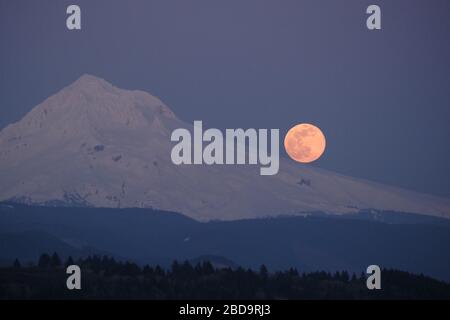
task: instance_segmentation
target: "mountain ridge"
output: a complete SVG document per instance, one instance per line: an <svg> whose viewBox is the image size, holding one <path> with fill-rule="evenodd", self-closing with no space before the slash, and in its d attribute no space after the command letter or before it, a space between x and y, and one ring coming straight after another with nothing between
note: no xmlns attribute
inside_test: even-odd
<svg viewBox="0 0 450 320"><path fill-rule="evenodd" d="M333 215L318 215L237 220L200 222L181 214L144 208L81 208L41 207L0 203L0 237L6 233L12 235L4 239L23 239L19 241L0 242L8 250L0 250L0 261L12 261L17 258L29 257L29 252L42 253L41 237L31 237L24 239L20 237L24 232L45 233L58 239L53 244L45 240L47 253L55 251L65 256L84 248L90 248L96 252L106 252L120 259L130 259L139 263L168 265L174 260L183 261L205 256L223 257L245 268L258 268L262 263L272 270L279 270L294 267L303 271L326 270L330 271L345 270L360 273L366 270L368 265L376 264L384 268L394 268L417 273L422 273L448 281L450 264L450 225L447 220L431 221L420 215L403 214L401 218L391 219L393 213L385 212L376 220L359 214L339 216ZM66 252L56 250L61 246L60 240L69 244Z"/></svg>
<svg viewBox="0 0 450 320"><path fill-rule="evenodd" d="M159 99L144 91L119 89L106 81L91 75L83 75L76 81L45 100L34 108L19 121L0 130L0 166L3 178L0 184L0 200L14 200L31 204L52 203L60 205L64 203L100 207L131 207L154 208L182 213L197 220L229 220L282 215L292 215L318 211L339 214L352 213L367 209L401 211L450 218L450 199L429 195L346 176L306 165L301 165L286 159L280 158L280 172L273 177L260 176L257 168L248 165L230 166L199 166L175 165L171 162L170 154L173 143L169 140L172 130L182 127L190 129L191 125L182 121Z"/></svg>

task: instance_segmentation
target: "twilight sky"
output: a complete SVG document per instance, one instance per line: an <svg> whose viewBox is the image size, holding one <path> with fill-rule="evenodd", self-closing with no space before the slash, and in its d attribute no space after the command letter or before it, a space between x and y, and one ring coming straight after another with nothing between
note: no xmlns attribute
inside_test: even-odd
<svg viewBox="0 0 450 320"><path fill-rule="evenodd" d="M235 0L51 1L0 0L0 128L19 119L35 105L86 73L101 77L119 87L145 90L159 97L183 120L203 120L206 126L225 128L280 128L282 136L297 122L310 122L320 127L327 137L327 151L314 165L357 177L365 178L421 191L450 197L450 0L409 0L405 1L357 0L340 1L330 0ZM365 10L369 4L379 4L382 10L382 31L368 31L365 26ZM82 11L82 31L68 31L65 25L66 7L70 4L79 4Z"/></svg>

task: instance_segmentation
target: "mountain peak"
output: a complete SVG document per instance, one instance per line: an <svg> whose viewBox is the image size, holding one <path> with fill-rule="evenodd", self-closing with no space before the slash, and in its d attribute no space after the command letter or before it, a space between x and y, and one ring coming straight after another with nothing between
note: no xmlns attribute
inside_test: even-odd
<svg viewBox="0 0 450 320"><path fill-rule="evenodd" d="M175 128L193 128L178 119L161 100L144 91L119 89L101 78L86 74L37 106L18 122L0 131L0 200L11 200L30 203L76 204L103 207L149 207L184 213L191 217L203 220L214 219L238 219L286 214L302 214L310 212L345 213L357 212L362 209L389 210L450 217L450 199L434 197L339 175L312 167L295 165L284 159L280 159L280 172L273 177L260 176L259 171L245 166L175 166L170 159L173 144L170 137ZM308 186L299 182L309 180Z"/></svg>
<svg viewBox="0 0 450 320"><path fill-rule="evenodd" d="M76 81L85 82L89 81L104 82L108 83L107 81L102 78L89 74L85 73L86 74L82 74Z"/></svg>
<svg viewBox="0 0 450 320"><path fill-rule="evenodd" d="M76 80L32 109L19 121L6 127L0 133L0 147L2 140L8 141L17 136L34 136L45 135L50 137L52 141L68 139L75 140L88 135L97 135L101 132L127 132L127 134L136 134L137 130L150 130L166 135L170 132L169 128L179 125L179 121L171 110L158 98L146 92L137 90L127 90L116 87L104 79L88 74L84 74Z"/></svg>
<svg viewBox="0 0 450 320"><path fill-rule="evenodd" d="M101 78L88 74L84 74L81 76L69 86L70 88L75 89L78 91L99 93L97 92L100 90L104 90L111 91L118 88L115 88L112 84Z"/></svg>

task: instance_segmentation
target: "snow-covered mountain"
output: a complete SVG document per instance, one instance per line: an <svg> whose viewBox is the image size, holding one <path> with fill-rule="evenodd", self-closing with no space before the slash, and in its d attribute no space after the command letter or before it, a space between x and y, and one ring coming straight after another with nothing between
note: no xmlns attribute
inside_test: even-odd
<svg viewBox="0 0 450 320"><path fill-rule="evenodd" d="M427 195L345 176L306 165L300 165L287 159L280 159L280 172L273 176L259 176L259 166L175 165L171 162L170 155L173 144L170 140L170 134L175 128L192 126L177 118L172 111L157 98L143 91L130 91L117 88L103 80L89 75L84 75L76 81L34 108L21 120L4 128L0 133L0 200L12 200L30 203L64 205L85 205L103 207L149 207L180 212L199 220L221 219L226 220L321 211L339 214L357 212L362 209L391 210L432 215L450 218L450 199Z"/></svg>

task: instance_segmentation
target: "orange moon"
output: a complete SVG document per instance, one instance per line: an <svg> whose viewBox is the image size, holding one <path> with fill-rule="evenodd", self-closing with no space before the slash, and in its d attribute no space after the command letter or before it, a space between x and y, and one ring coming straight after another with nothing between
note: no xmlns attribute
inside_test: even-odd
<svg viewBox="0 0 450 320"><path fill-rule="evenodd" d="M326 145L326 140L324 135L320 129L312 124L302 123L291 128L286 135L284 141L284 147L289 156L294 160L301 163L309 163L318 159L324 152Z"/></svg>

